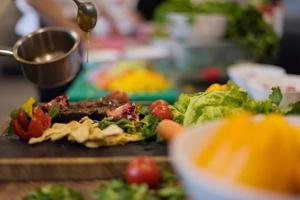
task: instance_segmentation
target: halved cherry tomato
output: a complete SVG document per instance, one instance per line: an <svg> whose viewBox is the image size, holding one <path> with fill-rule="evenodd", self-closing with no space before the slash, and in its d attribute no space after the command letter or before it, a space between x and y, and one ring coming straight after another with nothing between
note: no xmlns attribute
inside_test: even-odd
<svg viewBox="0 0 300 200"><path fill-rule="evenodd" d="M12 127L15 134L17 135L22 139L26 140L30 138L30 137L27 131L24 130L20 124L17 119L13 119L11 123L12 123Z"/></svg>
<svg viewBox="0 0 300 200"><path fill-rule="evenodd" d="M42 125L42 126L44 130L51 127L51 117L48 113L44 113L42 109L41 108L37 106L37 107L34 108L34 113L33 111L34 118L35 118L40 121L41 121Z"/></svg>
<svg viewBox="0 0 300 200"><path fill-rule="evenodd" d="M167 106L170 104L166 101L164 100L157 100L153 102L150 107L151 107L152 111L155 107L160 106Z"/></svg>
<svg viewBox="0 0 300 200"><path fill-rule="evenodd" d="M44 130L50 128L51 126L51 116L47 113L45 113L43 117L40 119L39 119L41 122L43 126L43 128Z"/></svg>
<svg viewBox="0 0 300 200"><path fill-rule="evenodd" d="M35 108L34 106L33 112L33 116L38 118L42 118L44 114L43 109L42 111L41 107L37 106Z"/></svg>
<svg viewBox="0 0 300 200"><path fill-rule="evenodd" d="M24 130L28 130L28 127L30 122L24 111L20 109L18 112L18 114L17 119L19 123L22 127Z"/></svg>
<svg viewBox="0 0 300 200"><path fill-rule="evenodd" d="M126 181L131 184L140 184L145 183L149 185L151 187L155 187L159 182L160 178L160 174L159 169L156 162L151 158L147 156L140 156L129 163L126 169L125 174Z"/></svg>
<svg viewBox="0 0 300 200"><path fill-rule="evenodd" d="M32 137L40 137L42 135L44 130L43 125L41 121L35 117L33 117L29 125L28 132L29 136Z"/></svg>
<svg viewBox="0 0 300 200"><path fill-rule="evenodd" d="M170 111L169 107L161 105L158 106L157 106L152 110L152 114L157 117L157 118L161 120L168 119L173 119L173 115L171 109Z"/></svg>

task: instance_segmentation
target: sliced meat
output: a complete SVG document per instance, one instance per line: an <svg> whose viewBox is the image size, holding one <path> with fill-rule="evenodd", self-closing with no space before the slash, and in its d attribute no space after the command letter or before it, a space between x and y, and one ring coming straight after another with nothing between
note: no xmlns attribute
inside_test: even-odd
<svg viewBox="0 0 300 200"><path fill-rule="evenodd" d="M60 112L53 120L54 122L63 123L67 123L73 120L79 121L82 118L86 116L94 120L101 120L105 117L107 116L106 111L110 108L114 107L118 107L122 104L117 101L113 100L112 100L106 97L105 97L98 100L92 100L82 101L70 103L68 107L65 109L60 111Z"/></svg>

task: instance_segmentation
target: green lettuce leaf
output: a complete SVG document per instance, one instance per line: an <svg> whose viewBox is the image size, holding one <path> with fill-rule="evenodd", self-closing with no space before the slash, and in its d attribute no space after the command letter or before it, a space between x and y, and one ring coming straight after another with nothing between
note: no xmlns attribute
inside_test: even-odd
<svg viewBox="0 0 300 200"><path fill-rule="evenodd" d="M209 91L197 93L191 95L183 94L180 96L178 101L171 107L175 121L179 122L185 126L189 126L201 123L207 121L222 118L232 113L243 111L248 111L256 114L279 113L283 113L279 106L278 106L282 98L281 92L279 88L274 88L270 98L262 101L258 101L253 99L242 89L233 83L229 82L228 81L226 89L222 90Z"/></svg>
<svg viewBox="0 0 300 200"><path fill-rule="evenodd" d="M221 118L231 113L242 109L243 103L249 98L246 92L234 84L228 84L228 89L224 90L211 91L202 93L198 93L198 95L192 97L188 106L185 113L184 118L183 125L188 126L210 120Z"/></svg>
<svg viewBox="0 0 300 200"><path fill-rule="evenodd" d="M300 113L300 101L297 102L292 104L290 104L284 111L284 113L288 115L299 115Z"/></svg>
<svg viewBox="0 0 300 200"><path fill-rule="evenodd" d="M277 105L279 105L282 100L283 96L279 87L274 87L272 88L272 92L269 96L269 99L274 103Z"/></svg>

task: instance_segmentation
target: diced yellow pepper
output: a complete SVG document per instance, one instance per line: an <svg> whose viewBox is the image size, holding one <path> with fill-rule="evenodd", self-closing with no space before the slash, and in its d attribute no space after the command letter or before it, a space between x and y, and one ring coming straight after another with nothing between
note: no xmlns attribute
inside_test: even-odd
<svg viewBox="0 0 300 200"><path fill-rule="evenodd" d="M37 101L32 97L30 97L22 106L23 111L30 117L32 118L33 114L33 109L34 103L35 105Z"/></svg>
<svg viewBox="0 0 300 200"><path fill-rule="evenodd" d="M227 86L226 84L222 85L217 83L215 83L211 85L207 88L207 90L205 91L210 92L211 91L224 90L228 87Z"/></svg>

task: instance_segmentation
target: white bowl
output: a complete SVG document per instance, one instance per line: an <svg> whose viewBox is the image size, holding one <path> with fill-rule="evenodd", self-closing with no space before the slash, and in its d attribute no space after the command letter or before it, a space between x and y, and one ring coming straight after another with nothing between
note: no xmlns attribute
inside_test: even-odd
<svg viewBox="0 0 300 200"><path fill-rule="evenodd" d="M248 80L254 77L263 77L275 79L281 79L279 78L285 75L285 70L282 68L277 66L271 65L262 64L254 63L241 63L230 66L227 71L229 78L238 85L238 86L247 90L249 85Z"/></svg>
<svg viewBox="0 0 300 200"><path fill-rule="evenodd" d="M274 87L279 86L283 95L283 98L280 105L282 106L286 106L290 104L295 102L300 101L300 76L298 75L286 75L284 76L279 78L265 77L254 77L249 80L248 81L248 87L247 89L250 95L255 99L260 100L267 99L268 97L271 93L271 88ZM290 91L289 88L291 87L295 89L295 91Z"/></svg>
<svg viewBox="0 0 300 200"><path fill-rule="evenodd" d="M252 187L243 186L238 184L229 183L225 181L208 174L205 170L201 169L195 164L195 160L202 147L205 145L214 134L221 123L221 121L212 121L186 130L173 141L169 147L169 152L171 161L190 197L194 200L260 200L295 200L300 198L299 196L288 195L262 190ZM293 124L300 124L300 117L289 116L291 117L287 117L288 121Z"/></svg>
<svg viewBox="0 0 300 200"><path fill-rule="evenodd" d="M204 43L210 42L214 42L219 40L222 39L225 33L226 28L227 24L227 20L226 16L222 15L212 14L200 14L195 17L194 22L191 29L190 41L192 42L196 42L198 41Z"/></svg>

